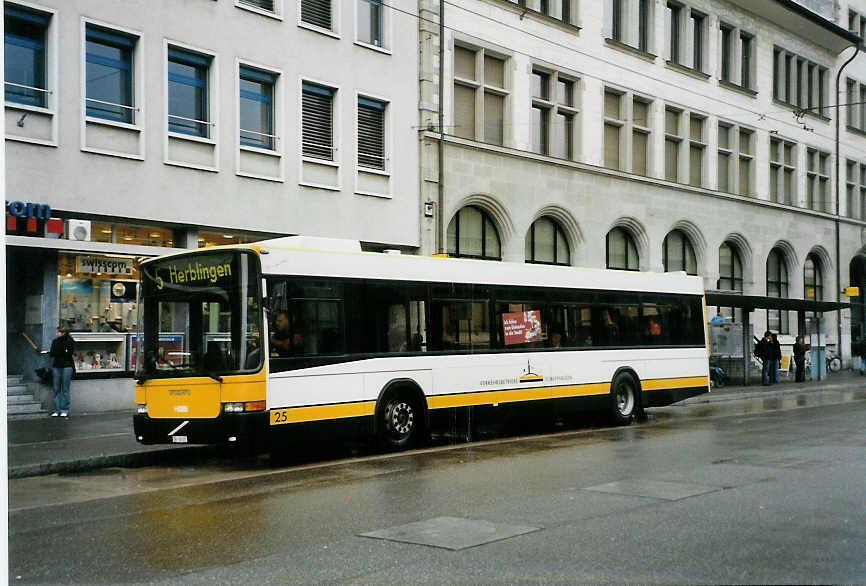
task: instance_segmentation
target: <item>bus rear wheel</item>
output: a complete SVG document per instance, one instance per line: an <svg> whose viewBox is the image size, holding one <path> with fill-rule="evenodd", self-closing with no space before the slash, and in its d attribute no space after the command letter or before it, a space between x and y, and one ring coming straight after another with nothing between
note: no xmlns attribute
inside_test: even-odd
<svg viewBox="0 0 866 586"><path fill-rule="evenodd" d="M635 416L639 408L638 401L637 384L634 378L630 374L622 373L616 376L611 386L611 413L616 424L621 425L629 425Z"/></svg>
<svg viewBox="0 0 866 586"><path fill-rule="evenodd" d="M407 393L399 393L390 396L385 400L381 413L381 438L386 447L400 449L414 445L419 434L420 424L420 411L415 401L410 398Z"/></svg>

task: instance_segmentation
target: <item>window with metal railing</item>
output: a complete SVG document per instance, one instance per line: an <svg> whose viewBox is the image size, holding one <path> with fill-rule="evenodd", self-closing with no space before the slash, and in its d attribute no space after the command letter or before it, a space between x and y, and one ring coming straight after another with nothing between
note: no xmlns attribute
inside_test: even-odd
<svg viewBox="0 0 866 586"><path fill-rule="evenodd" d="M168 131L203 137L210 137L210 128L213 123L209 121L208 98L208 74L212 57L169 46L168 53L167 75L168 91Z"/></svg>
<svg viewBox="0 0 866 586"><path fill-rule="evenodd" d="M246 66L239 66L239 105L240 123L239 134L240 144L274 151L277 138L274 131L274 95L277 78L277 74Z"/></svg>
<svg viewBox="0 0 866 586"><path fill-rule="evenodd" d="M133 59L137 38L122 32L105 29L91 25L86 25L86 116L134 124L136 108L133 88Z"/></svg>
<svg viewBox="0 0 866 586"><path fill-rule="evenodd" d="M46 62L45 39L51 15L7 4L4 10L5 30L4 44L5 58L5 100L45 108L49 91L46 87Z"/></svg>

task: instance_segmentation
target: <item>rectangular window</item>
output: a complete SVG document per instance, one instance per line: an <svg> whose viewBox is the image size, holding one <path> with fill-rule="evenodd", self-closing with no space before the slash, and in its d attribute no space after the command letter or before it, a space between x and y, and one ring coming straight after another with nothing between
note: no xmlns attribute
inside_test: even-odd
<svg viewBox="0 0 866 586"><path fill-rule="evenodd" d="M330 30L332 26L332 11L331 0L301 0L301 20L302 22Z"/></svg>
<svg viewBox="0 0 866 586"><path fill-rule="evenodd" d="M643 52L651 51L653 17L652 12L654 3L650 0L605 0L604 4L606 21L605 30L609 39L637 49ZM663 2L661 6L667 6Z"/></svg>
<svg viewBox="0 0 866 586"><path fill-rule="evenodd" d="M618 41L623 41L623 3L626 0L611 0L612 19L611 38Z"/></svg>
<svg viewBox="0 0 866 586"><path fill-rule="evenodd" d="M720 47L721 57L721 79L728 82L732 81L733 68L732 59L732 37L733 30L725 24L720 25L721 37Z"/></svg>
<svg viewBox="0 0 866 586"><path fill-rule="evenodd" d="M751 171L753 156L752 135L752 131L741 129L739 133L739 159L738 163L739 169L739 178L738 193L741 195L747 195L751 194Z"/></svg>
<svg viewBox="0 0 866 586"><path fill-rule="evenodd" d="M334 160L333 135L333 103L335 90L312 83L304 82L302 88L302 151L304 156L327 160Z"/></svg>
<svg viewBox="0 0 866 586"><path fill-rule="evenodd" d="M679 158L680 145L682 141L680 134L680 124L681 112L667 108L665 112L665 179L669 181L678 181L680 163Z"/></svg>
<svg viewBox="0 0 866 586"><path fill-rule="evenodd" d="M240 66L239 71L239 88L240 144L270 150L275 150L274 115L274 92L277 78L276 74L245 66Z"/></svg>
<svg viewBox="0 0 866 586"><path fill-rule="evenodd" d="M776 138L771 138L770 143L770 200L789 205L793 205L796 201L795 185L796 169L795 151L796 144Z"/></svg>
<svg viewBox="0 0 866 586"><path fill-rule="evenodd" d="M383 14L382 0L357 0L358 18L358 41L377 46L383 46L383 39L382 34L383 28L382 24Z"/></svg>
<svg viewBox="0 0 866 586"><path fill-rule="evenodd" d="M666 10L669 27L668 49L670 61L674 63L680 63L681 56L680 54L681 44L680 40L681 36L681 7L668 1Z"/></svg>
<svg viewBox="0 0 866 586"><path fill-rule="evenodd" d="M704 141L704 130L705 118L691 114L689 118L690 128L689 157L689 184L693 186L701 186L703 183L703 169L704 153L706 145Z"/></svg>
<svg viewBox="0 0 866 586"><path fill-rule="evenodd" d="M604 128L604 166L611 169L621 169L621 130L623 126L622 117L622 95L612 91L606 91L604 95L604 113L605 117Z"/></svg>
<svg viewBox="0 0 866 586"><path fill-rule="evenodd" d="M577 114L574 104L574 88L576 81L562 76L557 72L550 73L534 69L531 78L532 101L531 114L531 148L535 152L565 159L573 159L574 120Z"/></svg>
<svg viewBox="0 0 866 586"><path fill-rule="evenodd" d="M743 88L752 89L752 46L753 44L751 35L740 33L741 62L740 73L740 84Z"/></svg>
<svg viewBox="0 0 866 586"><path fill-rule="evenodd" d="M4 9L5 29L4 49L5 53L5 100L44 108L47 101L45 39L51 15L8 5Z"/></svg>
<svg viewBox="0 0 866 586"><path fill-rule="evenodd" d="M718 150L717 173L717 190L724 192L730 192L731 154L730 136L732 131L731 127L720 122L718 125Z"/></svg>
<svg viewBox="0 0 866 586"><path fill-rule="evenodd" d="M638 48L642 51L648 51L649 43L649 0L638 0Z"/></svg>
<svg viewBox="0 0 866 586"><path fill-rule="evenodd" d="M212 57L176 48L168 47L168 125L169 131L204 137L209 136L208 85L208 73Z"/></svg>
<svg viewBox="0 0 866 586"><path fill-rule="evenodd" d="M246 5L261 9L266 11L273 12L275 11L274 0L238 0L240 4Z"/></svg>
<svg viewBox="0 0 866 586"><path fill-rule="evenodd" d="M506 77L505 58L488 54L483 50L454 46L454 134L461 137L496 144L505 144L505 99L508 94ZM476 134L476 122L481 122L479 129L481 134Z"/></svg>
<svg viewBox="0 0 866 586"><path fill-rule="evenodd" d="M468 139L475 139L475 91L473 88L461 85L455 83L454 90L454 128L453 132L456 136Z"/></svg>
<svg viewBox="0 0 866 586"><path fill-rule="evenodd" d="M823 109L828 103L828 69L777 46L774 50L774 55L779 65L773 68L774 79L772 84L776 90L774 97L792 106L807 109L810 114L825 116Z"/></svg>
<svg viewBox="0 0 866 586"><path fill-rule="evenodd" d="M692 11L691 14L693 39L692 56L692 66L695 70L704 71L704 29L706 18L703 14Z"/></svg>
<svg viewBox="0 0 866 586"><path fill-rule="evenodd" d="M362 167L385 170L385 117L386 103L359 96L358 101L358 165Z"/></svg>
<svg viewBox="0 0 866 586"><path fill-rule="evenodd" d="M538 105L533 105L531 114L532 132L532 151L541 154L548 154L548 131L549 109Z"/></svg>
<svg viewBox="0 0 866 586"><path fill-rule="evenodd" d="M129 123L134 123L133 62L133 55L137 39L126 34L86 25L86 116Z"/></svg>

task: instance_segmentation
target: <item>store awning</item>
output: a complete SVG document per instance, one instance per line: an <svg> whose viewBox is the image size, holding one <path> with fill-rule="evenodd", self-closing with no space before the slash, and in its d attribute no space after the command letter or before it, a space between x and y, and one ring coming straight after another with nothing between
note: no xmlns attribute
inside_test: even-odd
<svg viewBox="0 0 866 586"><path fill-rule="evenodd" d="M760 296L749 296L726 292L713 292L707 291L705 295L708 306L731 307L741 308L748 311L752 311L756 309L764 309L813 312L829 312L849 308L850 302L818 301Z"/></svg>

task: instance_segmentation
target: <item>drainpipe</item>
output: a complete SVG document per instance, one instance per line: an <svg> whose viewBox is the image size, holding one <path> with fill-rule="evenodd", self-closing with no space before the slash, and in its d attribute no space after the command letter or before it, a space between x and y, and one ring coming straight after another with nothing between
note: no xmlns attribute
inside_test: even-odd
<svg viewBox="0 0 866 586"><path fill-rule="evenodd" d="M437 253L441 254L445 253L444 228L444 160L445 144L444 121L444 74L445 52L445 0L439 0L439 88L438 121L439 131L438 154L438 178L437 187L438 191L437 216Z"/></svg>
<svg viewBox="0 0 866 586"><path fill-rule="evenodd" d="M836 292L837 302L841 302L841 263L840 240L840 164L840 109L839 105L840 97L840 81L842 72L848 64L854 60L858 54L860 48L859 43L854 45L855 52L837 71L835 83L836 108L835 133L835 196L836 202L835 225L835 242L837 263L836 264ZM842 352L842 309L837 309L837 354L841 360Z"/></svg>

